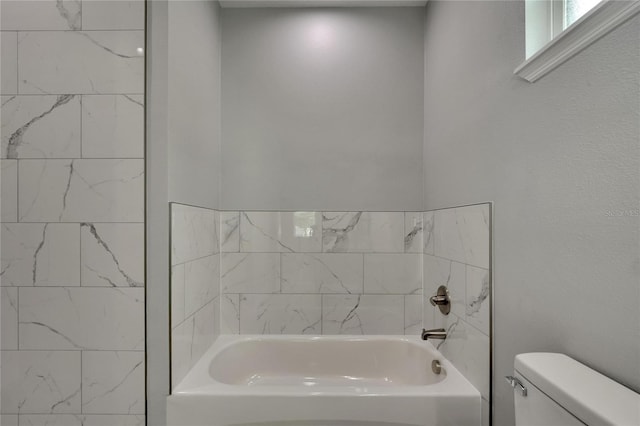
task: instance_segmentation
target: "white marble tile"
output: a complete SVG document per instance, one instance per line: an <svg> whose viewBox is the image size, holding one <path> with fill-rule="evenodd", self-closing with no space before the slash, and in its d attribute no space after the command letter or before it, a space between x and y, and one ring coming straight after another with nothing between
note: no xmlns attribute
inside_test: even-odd
<svg viewBox="0 0 640 426"><path fill-rule="evenodd" d="M21 349L42 349L140 350L144 348L144 289L140 288L21 288L19 295L19 336Z"/></svg>
<svg viewBox="0 0 640 426"><path fill-rule="evenodd" d="M89 32L69 31L38 31L36 32L21 32L18 37L19 92L23 94L109 94L121 93L140 94L144 92L144 56L136 49L144 47L144 31L93 31Z"/></svg>
<svg viewBox="0 0 640 426"><path fill-rule="evenodd" d="M82 26L83 30L116 30L138 29L143 30L145 27L145 0L93 0L83 2L82 11Z"/></svg>
<svg viewBox="0 0 640 426"><path fill-rule="evenodd" d="M80 138L81 134L80 115L80 97L76 95L62 95L56 96L45 95L41 96L3 96L1 111L1 158L80 158Z"/></svg>
<svg viewBox="0 0 640 426"><path fill-rule="evenodd" d="M240 295L240 334L321 334L321 295L286 295L282 294L270 295Z"/></svg>
<svg viewBox="0 0 640 426"><path fill-rule="evenodd" d="M0 349L5 350L18 350L18 289L14 287L2 287L0 290L0 330L1 336Z"/></svg>
<svg viewBox="0 0 640 426"><path fill-rule="evenodd" d="M1 192L1 218L2 222L17 222L17 186L18 182L17 178L18 168L17 160L0 160L1 178L0 176Z"/></svg>
<svg viewBox="0 0 640 426"><path fill-rule="evenodd" d="M363 292L363 255L351 253L313 253L309 254L295 253L283 253L282 258L282 293L350 293L355 294Z"/></svg>
<svg viewBox="0 0 640 426"><path fill-rule="evenodd" d="M466 308L466 290L465 286L466 274L465 265L445 259L432 256L424 255L424 283L425 309L437 311L436 316L441 315L437 307L433 307L429 302L429 298L435 295L439 286L443 285L447 287L451 303L451 312L459 316L464 317Z"/></svg>
<svg viewBox="0 0 640 426"><path fill-rule="evenodd" d="M220 211L221 235L221 252L230 252L235 253L240 251L239 229L240 219L240 213L236 211Z"/></svg>
<svg viewBox="0 0 640 426"><path fill-rule="evenodd" d="M171 268L171 325L172 329L184 321L185 317L185 273L184 264L174 265Z"/></svg>
<svg viewBox="0 0 640 426"><path fill-rule="evenodd" d="M82 412L86 414L92 413L101 414L145 414L145 352L83 351L82 356Z"/></svg>
<svg viewBox="0 0 640 426"><path fill-rule="evenodd" d="M80 224L30 224L16 223L12 224L4 223L2 227L2 237L1 241L2 251L2 286L75 286L80 285Z"/></svg>
<svg viewBox="0 0 640 426"><path fill-rule="evenodd" d="M483 398L490 398L490 379L489 375L490 367L490 350L489 337L483 334L459 318L455 315L450 315L446 317L442 316L438 327L444 327L447 331L447 338L436 345L442 354L469 380L474 387L479 390Z"/></svg>
<svg viewBox="0 0 640 426"><path fill-rule="evenodd" d="M323 295L323 317L322 324L323 334L391 334L400 335L404 334L404 295Z"/></svg>
<svg viewBox="0 0 640 426"><path fill-rule="evenodd" d="M240 317L239 294L224 294L220 296L221 305L220 307L221 313L220 322L220 334L238 334L239 332Z"/></svg>
<svg viewBox="0 0 640 426"><path fill-rule="evenodd" d="M82 415L82 426L145 426L145 415Z"/></svg>
<svg viewBox="0 0 640 426"><path fill-rule="evenodd" d="M15 1L10 0L2 1L0 8L2 13L0 24L3 30L77 30L81 29L82 17L82 8L80 0L49 0L27 1Z"/></svg>
<svg viewBox="0 0 640 426"><path fill-rule="evenodd" d="M404 248L405 253L423 253L423 212L404 212Z"/></svg>
<svg viewBox="0 0 640 426"><path fill-rule="evenodd" d="M322 225L321 212L240 212L240 252L322 252L322 240L321 233Z"/></svg>
<svg viewBox="0 0 640 426"><path fill-rule="evenodd" d="M423 212L423 253L433 255L434 253L434 211Z"/></svg>
<svg viewBox="0 0 640 426"><path fill-rule="evenodd" d="M490 404L487 399L483 398L481 404L481 411L482 421L481 425L484 426L491 426L490 421Z"/></svg>
<svg viewBox="0 0 640 426"><path fill-rule="evenodd" d="M433 285L433 283L429 284L427 280L429 275L428 270L430 267L429 261L430 255L423 255L423 299L424 297L423 306L423 314L422 318L423 322L423 327L427 329L435 328L435 321L436 309L430 305L429 299L433 294L434 290L432 290L429 286ZM437 315L441 315L439 311Z"/></svg>
<svg viewBox="0 0 640 426"><path fill-rule="evenodd" d="M400 253L404 252L404 213L400 212L323 212L323 252L373 252Z"/></svg>
<svg viewBox="0 0 640 426"><path fill-rule="evenodd" d="M219 252L217 241L217 234L216 211L209 209L196 207L175 203L171 203L171 232L172 254L171 263L173 265L215 254Z"/></svg>
<svg viewBox="0 0 640 426"><path fill-rule="evenodd" d="M82 157L87 158L144 158L144 97L140 95L84 95L82 99Z"/></svg>
<svg viewBox="0 0 640 426"><path fill-rule="evenodd" d="M135 159L131 160L79 160L22 160L19 166L19 217L21 221L42 222L144 222L144 161Z"/></svg>
<svg viewBox="0 0 640 426"><path fill-rule="evenodd" d="M83 420L82 415L78 414L23 414L19 416L19 426L83 426Z"/></svg>
<svg viewBox="0 0 640 426"><path fill-rule="evenodd" d="M139 287L144 287L144 224L81 223L81 257L82 261L81 278L81 285L86 286Z"/></svg>
<svg viewBox="0 0 640 426"><path fill-rule="evenodd" d="M475 327L488 336L490 332L490 280L489 271L485 269L468 266L466 268L466 315L465 320L470 324Z"/></svg>
<svg viewBox="0 0 640 426"><path fill-rule="evenodd" d="M10 414L1 414L0 417L0 425L5 426L19 426L18 421L18 415ZM69 425L72 426L74 425Z"/></svg>
<svg viewBox="0 0 640 426"><path fill-rule="evenodd" d="M80 361L81 357L80 351L2 351L2 389L11 389L10 393L3 390L1 394L1 408L3 413L21 414L38 413L80 413L81 395Z"/></svg>
<svg viewBox="0 0 640 426"><path fill-rule="evenodd" d="M175 387L184 377L190 369L200 358L214 341L219 333L216 327L216 318L217 310L215 305L219 303L219 299L215 299L186 320L172 331L172 358L171 363L172 373L172 387Z"/></svg>
<svg viewBox="0 0 640 426"><path fill-rule="evenodd" d="M190 369L192 364L192 346L194 330L195 317L190 317L172 330L171 339L171 386L173 390L186 375Z"/></svg>
<svg viewBox="0 0 640 426"><path fill-rule="evenodd" d="M422 292L422 256L419 254L364 254L364 293L371 294L418 294Z"/></svg>
<svg viewBox="0 0 640 426"><path fill-rule="evenodd" d="M185 284L185 316L187 317L191 315L218 296L220 287L219 282L219 255L217 254L195 260L184 264L185 272L184 278Z"/></svg>
<svg viewBox="0 0 640 426"><path fill-rule="evenodd" d="M12 32L2 31L0 35L0 92L4 95L14 95L18 93L18 68L17 61L18 57L17 38L17 32ZM0 6L4 4L6 2L2 2Z"/></svg>
<svg viewBox="0 0 640 426"><path fill-rule="evenodd" d="M221 256L221 287L223 293L275 293L280 291L280 254L274 253L223 253Z"/></svg>
<svg viewBox="0 0 640 426"><path fill-rule="evenodd" d="M405 305L404 328L404 335L420 335L423 327L423 296L421 295L408 295L404 296Z"/></svg>
<svg viewBox="0 0 640 426"><path fill-rule="evenodd" d="M490 247L489 236L489 204L483 204L436 211L434 219L434 255L467 264L488 269L489 265L489 251Z"/></svg>

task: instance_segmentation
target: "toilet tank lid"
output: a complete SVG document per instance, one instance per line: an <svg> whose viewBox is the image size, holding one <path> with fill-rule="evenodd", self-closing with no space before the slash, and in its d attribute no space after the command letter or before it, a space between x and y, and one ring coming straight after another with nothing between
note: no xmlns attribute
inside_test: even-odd
<svg viewBox="0 0 640 426"><path fill-rule="evenodd" d="M514 363L515 370L544 393L579 419L588 425L640 425L640 398L639 394L569 357L563 354L551 353L527 353L516 355Z"/></svg>

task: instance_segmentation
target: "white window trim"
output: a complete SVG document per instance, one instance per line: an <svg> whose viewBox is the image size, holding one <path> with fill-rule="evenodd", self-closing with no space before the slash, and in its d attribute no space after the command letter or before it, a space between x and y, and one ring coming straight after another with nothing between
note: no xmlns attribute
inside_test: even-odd
<svg viewBox="0 0 640 426"><path fill-rule="evenodd" d="M534 82L542 77L591 44L630 18L640 11L640 0L606 0L596 6L552 40L531 57L514 70L514 74L530 82Z"/></svg>

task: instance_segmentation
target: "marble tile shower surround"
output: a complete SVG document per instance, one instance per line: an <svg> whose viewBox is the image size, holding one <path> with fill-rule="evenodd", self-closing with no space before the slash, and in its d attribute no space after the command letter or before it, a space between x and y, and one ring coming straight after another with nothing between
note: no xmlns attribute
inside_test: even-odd
<svg viewBox="0 0 640 426"><path fill-rule="evenodd" d="M447 339L437 344L442 353L449 359L482 394L483 403L486 408L490 399L490 314L491 286L490 242L491 238L491 207L489 203L469 206L425 212L424 217L424 227L431 232L425 232L423 261L424 273L424 320L425 328L445 328L448 335ZM447 317L429 305L428 298L435 294L436 290L439 285L447 285L452 301L452 311Z"/></svg>
<svg viewBox="0 0 640 426"><path fill-rule="evenodd" d="M1 195L1 361L1 424L85 426L145 425L144 242L144 1L17 0L0 2L1 127L0 138Z"/></svg>
<svg viewBox="0 0 640 426"><path fill-rule="evenodd" d="M175 203L171 203L171 372L172 387L176 386L215 340L220 333L220 303L219 294L220 288L219 219L219 211Z"/></svg>
<svg viewBox="0 0 640 426"><path fill-rule="evenodd" d="M220 213L221 227L221 333L234 334L417 334L422 328L422 212L291 212L225 211Z"/></svg>

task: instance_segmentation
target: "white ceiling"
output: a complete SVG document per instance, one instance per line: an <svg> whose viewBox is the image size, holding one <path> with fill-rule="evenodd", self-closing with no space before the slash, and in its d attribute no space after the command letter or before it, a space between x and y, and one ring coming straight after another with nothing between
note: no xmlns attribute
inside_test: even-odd
<svg viewBox="0 0 640 426"><path fill-rule="evenodd" d="M414 7L424 6L428 0L220 0L219 2L222 8L256 8L279 7L405 7L409 6Z"/></svg>

